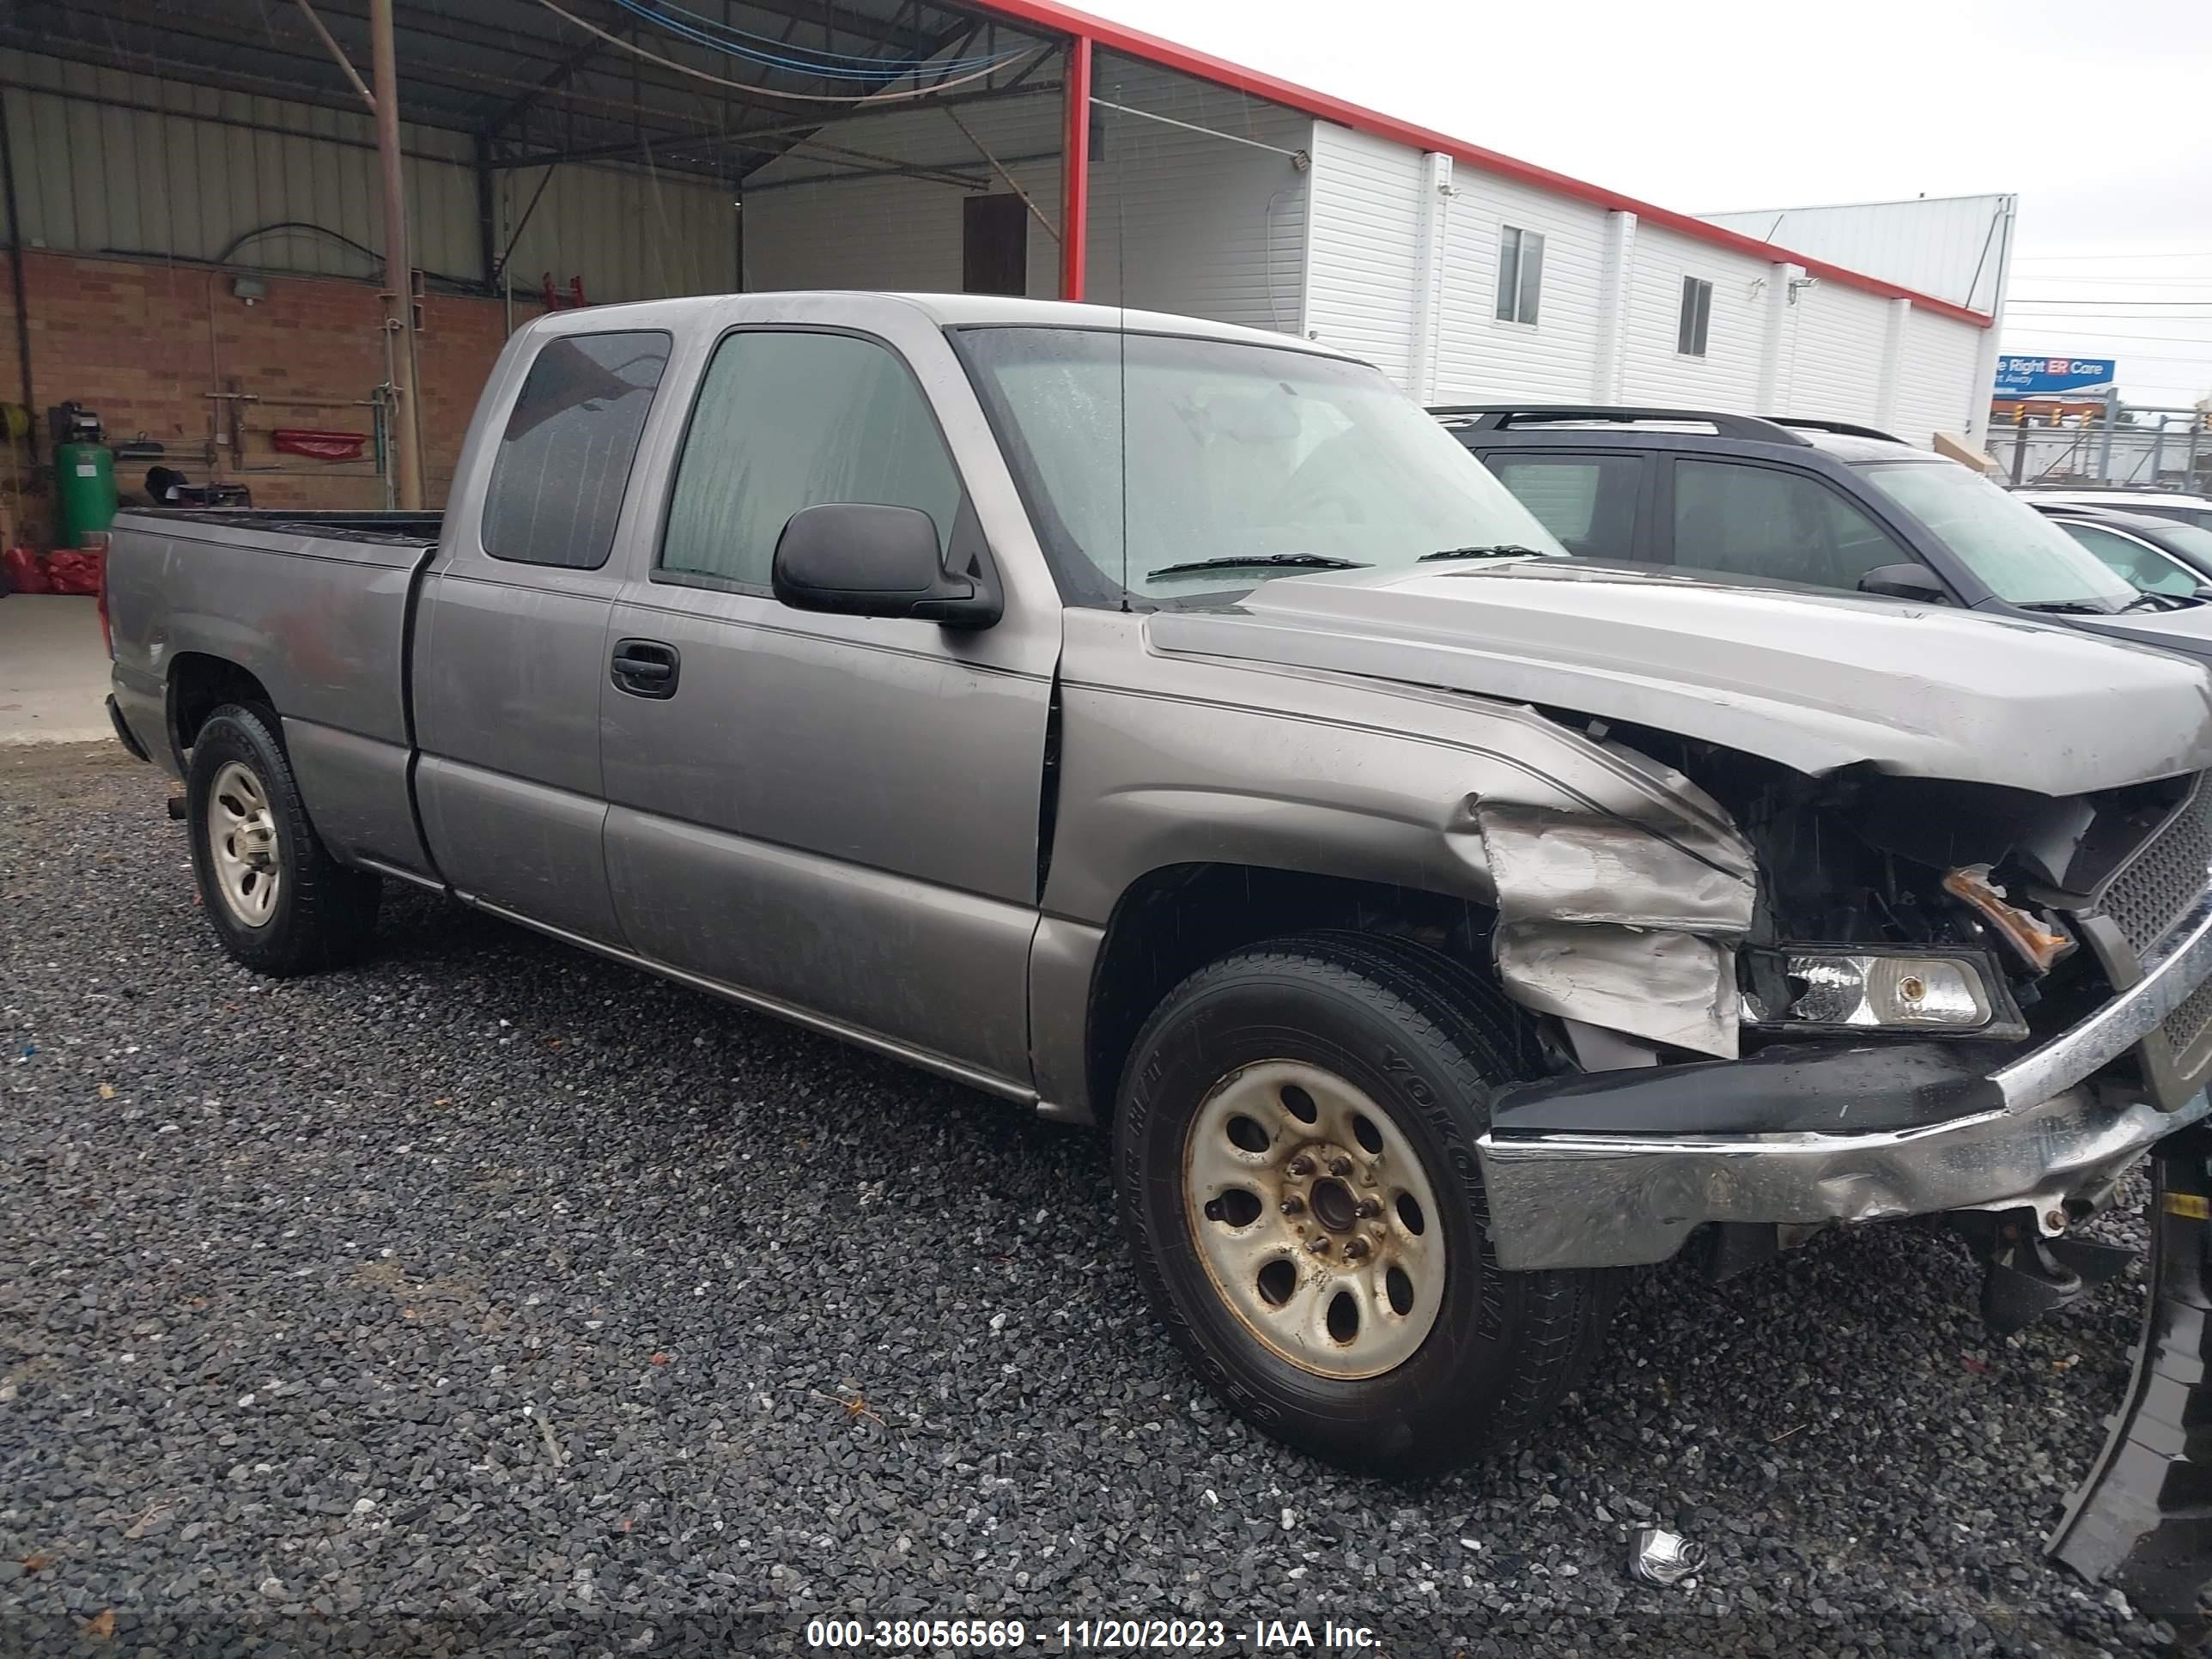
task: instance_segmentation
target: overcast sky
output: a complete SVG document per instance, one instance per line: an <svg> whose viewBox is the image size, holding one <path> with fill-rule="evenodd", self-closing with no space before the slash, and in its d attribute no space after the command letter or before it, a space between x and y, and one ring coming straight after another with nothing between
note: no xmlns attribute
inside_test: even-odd
<svg viewBox="0 0 2212 1659"><path fill-rule="evenodd" d="M1437 0L1088 0L1086 9L1457 137L1668 207L1698 212L2011 191L2021 198L2005 350L2117 356L2125 396L2145 403L2191 403L2212 392L2212 0L1854 0L1849 7L1752 0L1583 0L1546 5Z"/></svg>

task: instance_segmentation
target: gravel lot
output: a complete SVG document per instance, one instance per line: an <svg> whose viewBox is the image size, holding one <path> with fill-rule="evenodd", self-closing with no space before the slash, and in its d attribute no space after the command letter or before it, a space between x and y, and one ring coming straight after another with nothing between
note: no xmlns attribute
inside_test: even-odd
<svg viewBox="0 0 2212 1659"><path fill-rule="evenodd" d="M224 961L195 909L181 830L163 817L159 776L108 748L0 752L0 1649L43 1652L354 1651L794 1652L808 1616L998 1615L1046 1621L1124 1613L1330 1618L1377 1627L1399 1653L2124 1654L2166 1650L2172 1634L2042 1561L2039 1543L2120 1399L2142 1292L2139 1274L2008 1342L1982 1332L1963 1251L1897 1229L1830 1239L1722 1288L1676 1267L1649 1274L1626 1298L1595 1378L1530 1449L1439 1484L1406 1489L1345 1477L1259 1438L1204 1396L1146 1315L1116 1236L1098 1139L413 894L391 895L379 958L345 975L264 984ZM1711 1552L1695 1587L1649 1589L1625 1576L1626 1528L1644 1516L1677 1526Z"/></svg>

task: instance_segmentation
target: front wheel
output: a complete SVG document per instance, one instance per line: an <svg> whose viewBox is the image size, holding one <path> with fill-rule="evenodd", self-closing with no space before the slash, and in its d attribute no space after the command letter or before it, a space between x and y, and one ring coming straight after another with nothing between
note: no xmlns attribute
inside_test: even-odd
<svg viewBox="0 0 2212 1659"><path fill-rule="evenodd" d="M374 927L381 884L375 876L340 864L319 837L307 814L282 743L264 710L228 704L210 716L195 736L186 782L186 816L200 902L227 953L244 966L273 976L291 976L350 960L366 948Z"/></svg>
<svg viewBox="0 0 2212 1659"><path fill-rule="evenodd" d="M1610 1280L1602 1273L1504 1273L1491 1247L1474 1140L1486 1126L1491 1090L1526 1070L1524 1018L1486 981L1443 954L1391 938L1325 933L1273 941L1216 961L1173 991L1138 1036L1116 1109L1115 1162L1122 1213L1151 1297L1187 1357L1237 1412L1268 1433L1339 1465L1388 1475L1441 1473L1498 1449L1537 1423L1573 1385L1603 1332Z"/></svg>

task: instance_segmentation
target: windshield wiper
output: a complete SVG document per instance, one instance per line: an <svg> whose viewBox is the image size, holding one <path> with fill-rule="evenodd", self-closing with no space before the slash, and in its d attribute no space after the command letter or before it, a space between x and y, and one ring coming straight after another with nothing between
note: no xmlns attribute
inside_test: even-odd
<svg viewBox="0 0 2212 1659"><path fill-rule="evenodd" d="M1174 563L1146 572L1146 580L1177 574L1258 567L1291 567L1317 569L1352 569L1370 568L1359 562L1306 552L1289 552L1246 556L1225 556Z"/></svg>
<svg viewBox="0 0 2212 1659"><path fill-rule="evenodd" d="M2123 613L2145 610L2166 611L2191 607L2203 601L2191 596L2145 590L2122 609Z"/></svg>
<svg viewBox="0 0 2212 1659"><path fill-rule="evenodd" d="M1545 556L1537 550L1518 544L1474 545L1445 549L1420 556L1417 561L1421 562L1469 558L1500 556Z"/></svg>
<svg viewBox="0 0 2212 1659"><path fill-rule="evenodd" d="M2106 609L2088 602L2055 600L2051 601L2024 603L2019 608L2033 612L2106 616L2118 614L2117 611Z"/></svg>

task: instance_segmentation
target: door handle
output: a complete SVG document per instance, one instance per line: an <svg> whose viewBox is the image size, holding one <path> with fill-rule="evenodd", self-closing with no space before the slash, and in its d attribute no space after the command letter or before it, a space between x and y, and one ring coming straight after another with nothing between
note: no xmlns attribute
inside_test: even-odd
<svg viewBox="0 0 2212 1659"><path fill-rule="evenodd" d="M616 644L611 659L611 678L617 688L635 696L655 699L672 697L678 686L681 656L675 647L660 642L639 639L623 639Z"/></svg>

